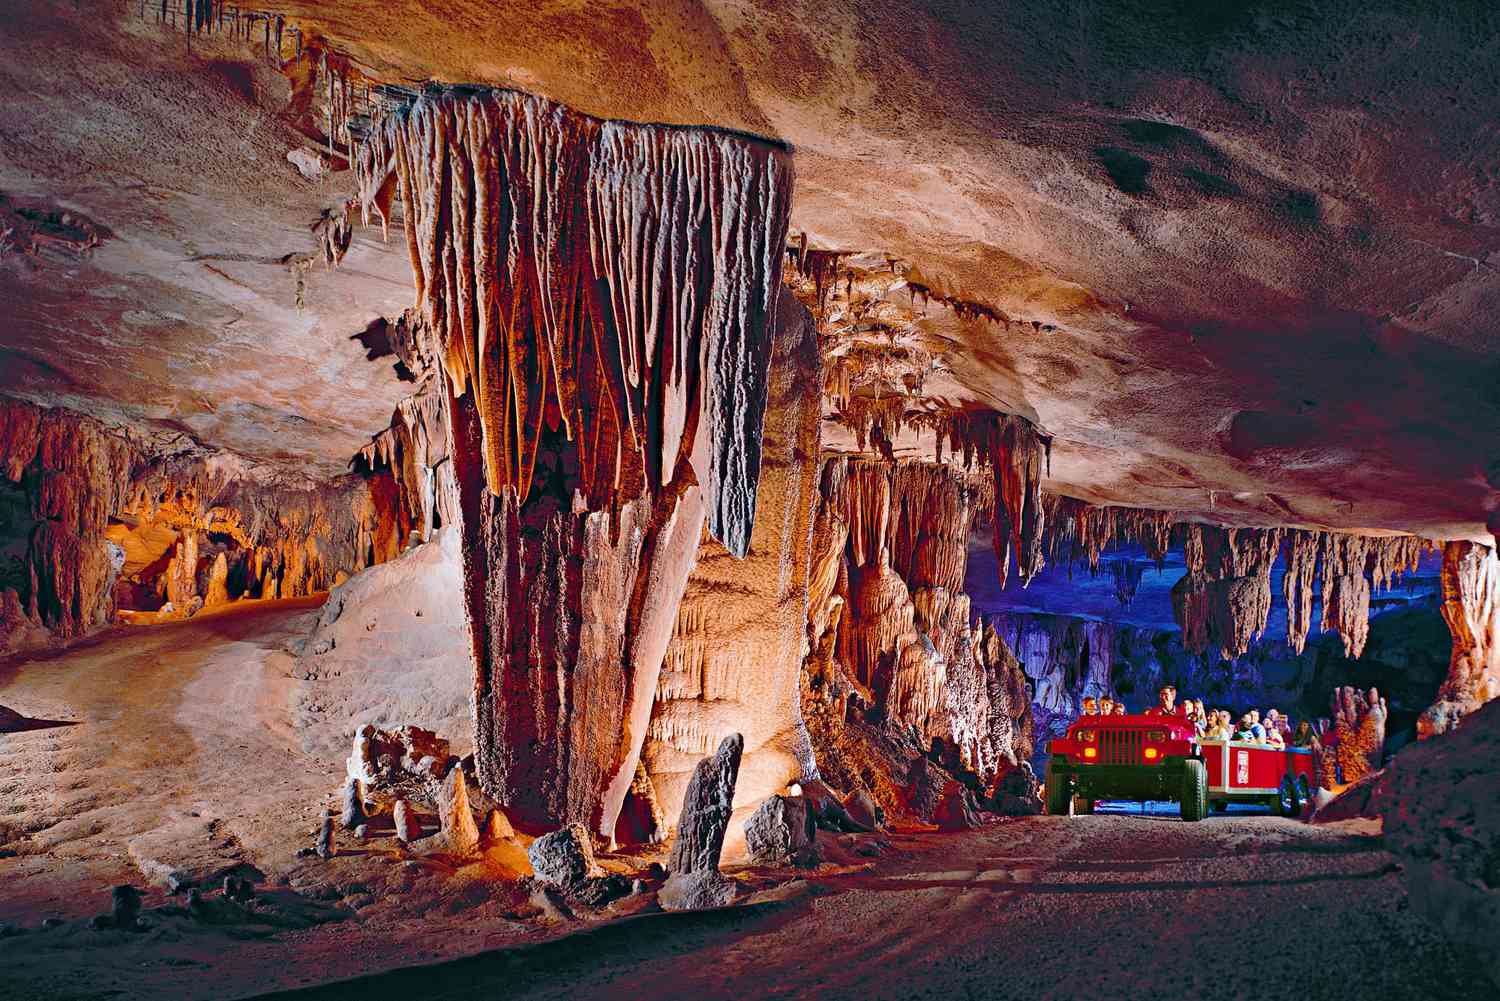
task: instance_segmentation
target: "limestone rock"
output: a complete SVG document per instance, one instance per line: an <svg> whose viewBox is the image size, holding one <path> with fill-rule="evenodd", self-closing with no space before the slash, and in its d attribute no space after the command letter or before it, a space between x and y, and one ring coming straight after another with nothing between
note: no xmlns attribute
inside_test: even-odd
<svg viewBox="0 0 1500 1001"><path fill-rule="evenodd" d="M1444 545L1442 576L1442 613L1453 637L1448 675L1438 693L1438 700L1418 721L1419 735L1425 738L1450 730L1463 716L1500 695L1500 562L1493 548L1466 541L1452 541Z"/></svg>
<svg viewBox="0 0 1500 1001"><path fill-rule="evenodd" d="M316 850L319 857L326 860L332 857L336 853L335 824L333 817L325 816L322 821L317 840Z"/></svg>
<svg viewBox="0 0 1500 1001"><path fill-rule="evenodd" d="M714 755L699 762L687 789L668 868L670 875L658 896L659 903L666 910L693 909L725 905L733 900L737 893L734 884L723 877L718 869L724 840L733 809L734 792L743 748L743 737L737 733L725 738Z"/></svg>
<svg viewBox="0 0 1500 1001"><path fill-rule="evenodd" d="M767 798L745 823L744 827L747 846L752 859L759 864L810 866L816 864L818 855L815 840L816 826L810 805L805 798L775 795Z"/></svg>
<svg viewBox="0 0 1500 1001"><path fill-rule="evenodd" d="M420 826L407 800L398 798L393 805L393 819L397 840L404 844L409 844L421 836Z"/></svg>
<svg viewBox="0 0 1500 1001"><path fill-rule="evenodd" d="M131 884L113 886L111 893L111 912L109 916L109 926L123 930L132 930L138 928L142 897L141 892Z"/></svg>
<svg viewBox="0 0 1500 1001"><path fill-rule="evenodd" d="M883 829L884 825L884 812L867 789L857 788L849 793L842 802L845 810L851 821L871 831Z"/></svg>
<svg viewBox="0 0 1500 1001"><path fill-rule="evenodd" d="M341 808L340 823L345 829L354 830L366 822L363 784L360 779L351 776L346 779L341 796Z"/></svg>
<svg viewBox="0 0 1500 1001"><path fill-rule="evenodd" d="M487 846L515 838L515 831L506 816L498 807L490 810L485 822L482 834L482 843Z"/></svg>
<svg viewBox="0 0 1500 1001"><path fill-rule="evenodd" d="M994 811L1004 816L1018 816L1037 815L1043 812L1043 803L1041 785L1036 778L1030 762L1023 760L1004 774L996 785L993 797Z"/></svg>
<svg viewBox="0 0 1500 1001"><path fill-rule="evenodd" d="M865 832L874 829L854 819L845 807L843 802L827 784L820 779L811 779L792 785L791 790L792 796L806 798L816 825L826 830L849 833Z"/></svg>
<svg viewBox="0 0 1500 1001"><path fill-rule="evenodd" d="M942 831L955 831L971 829L981 826L978 807L972 792L961 784L951 780L945 787L942 797L933 813L933 821Z"/></svg>

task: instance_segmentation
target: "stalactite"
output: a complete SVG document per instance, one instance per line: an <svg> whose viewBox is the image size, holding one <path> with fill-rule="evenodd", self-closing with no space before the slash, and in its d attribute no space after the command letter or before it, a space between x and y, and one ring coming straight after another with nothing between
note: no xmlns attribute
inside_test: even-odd
<svg viewBox="0 0 1500 1001"><path fill-rule="evenodd" d="M379 208L396 184L408 211L408 238L420 307L444 352L445 369L456 396L472 392L479 412L487 487L497 495L507 486L528 497L541 428L562 426L579 454L581 488L590 511L668 484L679 455L690 452L699 416L708 423L709 459L698 473L708 493L710 532L742 556L751 524L771 325L790 189L790 159L772 147L723 134L598 122L538 99L504 91L423 98L406 111L386 117L361 149L358 169L364 204Z"/></svg>
<svg viewBox="0 0 1500 1001"><path fill-rule="evenodd" d="M1287 642L1295 653L1301 654L1305 648L1306 640L1312 626L1313 584L1318 556L1320 539L1319 534L1302 530L1290 530L1286 533L1285 570L1283 581L1283 592L1287 608Z"/></svg>

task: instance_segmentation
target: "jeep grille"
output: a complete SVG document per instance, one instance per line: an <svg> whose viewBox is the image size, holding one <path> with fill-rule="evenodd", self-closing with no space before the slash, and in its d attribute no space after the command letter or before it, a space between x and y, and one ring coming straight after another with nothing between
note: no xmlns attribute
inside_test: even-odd
<svg viewBox="0 0 1500 1001"><path fill-rule="evenodd" d="M1104 764L1142 764L1141 753L1143 745L1143 733L1138 730L1100 730L1098 735L1099 761Z"/></svg>

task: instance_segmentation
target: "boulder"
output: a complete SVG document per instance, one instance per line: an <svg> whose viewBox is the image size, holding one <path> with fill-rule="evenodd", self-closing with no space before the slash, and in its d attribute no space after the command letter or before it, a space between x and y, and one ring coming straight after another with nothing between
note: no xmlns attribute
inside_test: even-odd
<svg viewBox="0 0 1500 1001"><path fill-rule="evenodd" d="M820 779L812 779L793 784L790 790L792 795L806 797L813 814L816 825L826 830L845 833L864 833L873 830L871 826L861 823L851 816L836 793Z"/></svg>
<svg viewBox="0 0 1500 1001"><path fill-rule="evenodd" d="M747 846L752 859L759 864L809 866L817 864L818 856L815 840L816 826L809 802L803 797L789 797L774 795L766 799L744 825Z"/></svg>
<svg viewBox="0 0 1500 1001"><path fill-rule="evenodd" d="M1043 810L1041 788L1029 761L1021 761L1002 775L996 784L993 797L994 812L1004 816L1016 816L1039 815Z"/></svg>
<svg viewBox="0 0 1500 1001"><path fill-rule="evenodd" d="M111 893L111 911L106 922L99 922L105 926L123 930L132 930L138 928L142 897L140 890L129 884L113 886Z"/></svg>
<svg viewBox="0 0 1500 1001"><path fill-rule="evenodd" d="M543 883L568 891L581 886L586 879L603 875L594 858L589 834L582 824L576 823L537 838L529 847L528 856L537 879Z"/></svg>
<svg viewBox="0 0 1500 1001"><path fill-rule="evenodd" d="M878 830L884 827L884 811L867 789L858 788L847 795L842 803L846 816L859 826L869 830Z"/></svg>
<svg viewBox="0 0 1500 1001"><path fill-rule="evenodd" d="M932 822L942 831L957 831L975 828L981 825L978 807L970 790L955 780L949 780L932 815Z"/></svg>
<svg viewBox="0 0 1500 1001"><path fill-rule="evenodd" d="M687 910L725 906L737 896L736 886L719 872L719 865L724 839L733 810L734 792L744 745L742 734L735 733L725 738L714 755L699 762L687 787L669 865L670 876L658 894L658 902L665 910Z"/></svg>

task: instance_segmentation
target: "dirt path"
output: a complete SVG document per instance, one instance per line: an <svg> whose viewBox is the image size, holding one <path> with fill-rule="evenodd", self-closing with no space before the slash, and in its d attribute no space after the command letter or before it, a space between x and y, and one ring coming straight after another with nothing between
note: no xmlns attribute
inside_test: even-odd
<svg viewBox="0 0 1500 1001"><path fill-rule="evenodd" d="M784 902L714 913L555 924L517 915L493 872L354 845L329 862L295 856L343 769L336 755L350 722L297 711L316 683L293 681L283 643L308 631L313 602L254 604L168 626L114 632L44 659L0 664L0 702L29 720L76 722L47 727L0 714L0 847L0 919L31 930L0 942L0 996L7 998L231 998L325 982L295 996L366 1001L489 997L770 998L1165 997L1459 998L1493 999L1496 992L1407 908L1393 859L1368 831L1314 827L1262 815L1216 816L1193 826L1166 815L1010 819L964 835L900 835L870 873L811 876L802 894ZM262 873L266 890L336 910L336 922L269 934L162 917L145 934L91 930L85 920L106 907L111 884L150 882L153 861L189 865L241 861ZM147 907L182 901L157 884ZM37 930L48 915L67 919L60 929ZM343 983L326 982L379 970L395 971Z"/></svg>
<svg viewBox="0 0 1500 1001"><path fill-rule="evenodd" d="M1194 825L1161 817L1097 816L1007 821L973 833L895 838L907 857L885 861L873 874L813 882L812 894L789 902L715 914L646 916L548 944L282 995L301 999L636 998L1082 998L1121 995L1146 998L1261 997L1494 999L1496 988L1440 941L1432 928L1410 913L1391 857L1367 834L1312 827L1267 816L1219 817Z"/></svg>

